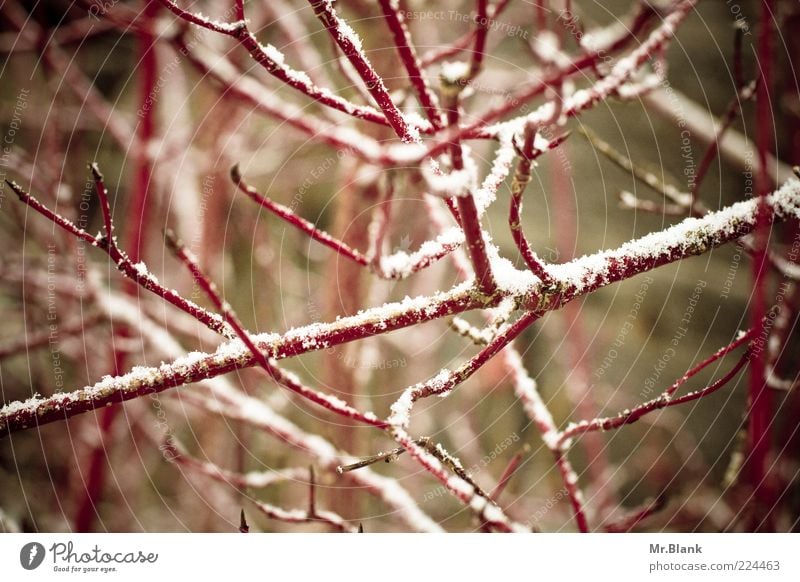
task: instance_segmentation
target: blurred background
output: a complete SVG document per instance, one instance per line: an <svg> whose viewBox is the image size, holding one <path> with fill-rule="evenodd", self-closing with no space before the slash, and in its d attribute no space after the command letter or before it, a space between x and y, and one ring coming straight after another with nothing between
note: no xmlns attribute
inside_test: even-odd
<svg viewBox="0 0 800 582"><path fill-rule="evenodd" d="M171 40L179 20L156 2L5 2L0 6L3 143L0 171L93 234L103 226L86 163L97 161L107 180L120 244L164 283L207 306L186 272L164 248L162 230L172 227L192 250L252 332L279 332L393 300L447 289L459 280L449 259L403 281L380 281L273 217L235 190L228 173L233 163L262 192L364 251L368 225L381 196L385 171L320 143L230 97L197 71ZM192 456L238 472L307 468L314 459L261 432L195 407L191 385L0 439L0 531L236 531L241 507L257 531L327 531L325 525L291 525L259 516L247 502L254 498L289 508L305 506L309 484L301 472L258 491L222 483L166 461L160 448L165 428ZM548 262L565 262L667 227L683 217L621 205L622 190L662 207L661 195L608 158L599 140L684 193L709 145L695 132L683 133L670 114L691 115L686 102L694 103L704 123L723 115L738 93L734 38L741 33L741 77L755 79L760 2L706 0L679 30L665 57L667 79L651 97L607 100L568 124L565 144L540 159L526 193L523 228L539 254ZM557 424L611 414L655 397L683 373L746 330L753 285L750 257L733 244L600 290L541 319L516 342ZM156 366L167 359L133 321L144 317L173 336L183 352L212 350L219 340L176 310L127 283L100 251L77 243L40 216L28 211L5 184L0 192L0 311L0 387L3 403L75 389L136 366ZM570 449L594 529L602 529L657 500L660 509L635 527L651 531L733 531L745 529L750 492L738 480L748 376L743 372L722 390L707 398L649 415L633 425L582 439ZM412 420L414 435L430 435L459 457L480 485L490 491L516 454L522 459L500 500L508 515L545 531L574 531L572 511L551 456L520 406L502 369L493 361L448 398L420 401ZM283 362L306 382L383 416L405 387L465 361L476 347L440 320ZM258 39L283 51L289 64L358 103L362 94L307 3L297 0L251 1L244 5ZM770 467L775 499L773 528L784 532L798 528L798 372L795 287L773 273L769 280L770 304L780 292L793 307L778 371L791 388L771 389L776 417ZM464 119L475 118L542 72L530 46L541 33L533 3L512 0L491 28L483 71L464 102ZM231 382L300 426L358 457L388 449L392 442L374 429L346 425L322 410L297 400L250 369L229 374ZM772 109L776 128L775 155L787 164L800 163L800 111L796 78L798 3L775 2L777 28ZM714 210L754 194L754 104L746 100L731 126L747 147L714 159L698 193L704 204ZM409 27L421 55L429 54L470 32L473 1L407 2ZM471 514L410 459L373 467L398 481L430 516L448 530L470 531L477 527ZM332 471L317 471L318 503L373 532L408 529L379 502ZM434 235L417 170L395 169L395 200L389 250L413 250ZM340 0L336 7L361 36L371 61L397 94L408 85L379 10L371 2ZM191 42L222 55L298 108L319 113L318 106L265 74L231 39L190 28ZM574 1L574 18L584 32L630 21L636 3ZM484 223L505 255L521 267L507 224L509 185L504 184ZM700 388L730 369L734 355L699 373L690 386ZM491 166L496 143L469 142L484 176ZM226 4L195 2L190 8L230 21ZM792 226L773 229L775 249L786 248L798 230ZM388 129L360 122L356 127L380 141L393 139ZM558 31L559 0L543 4L548 25ZM576 40L561 32L565 51L576 52ZM592 81L589 72L574 77L579 87ZM478 326L482 317L476 312L465 317ZM434 86L440 65L428 68Z"/></svg>

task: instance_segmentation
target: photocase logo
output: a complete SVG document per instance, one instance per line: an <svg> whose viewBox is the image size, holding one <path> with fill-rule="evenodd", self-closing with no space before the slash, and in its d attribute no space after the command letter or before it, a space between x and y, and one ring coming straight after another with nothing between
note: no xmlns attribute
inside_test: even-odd
<svg viewBox="0 0 800 582"><path fill-rule="evenodd" d="M43 545L37 542L30 542L23 546L20 552L20 562L23 568L27 570L33 570L41 565L45 557L45 549Z"/></svg>

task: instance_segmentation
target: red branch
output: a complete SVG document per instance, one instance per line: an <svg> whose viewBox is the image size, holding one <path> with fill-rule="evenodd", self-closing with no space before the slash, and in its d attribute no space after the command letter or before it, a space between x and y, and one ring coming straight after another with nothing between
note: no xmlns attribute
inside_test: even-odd
<svg viewBox="0 0 800 582"><path fill-rule="evenodd" d="M573 424L561 433L558 443L563 446L572 438L589 432L613 430L627 424L634 423L650 412L696 400L712 394L729 383L748 362L751 356L751 350L747 350L728 373L708 386L676 398L673 393L689 378L736 347L749 340L754 336L751 329L729 345L720 350L711 357L691 370L658 397L629 410L624 411L614 417L598 418Z"/></svg>
<svg viewBox="0 0 800 582"><path fill-rule="evenodd" d="M362 413L346 403L332 396L314 390L302 384L294 375L279 369L257 345L251 336L245 329L229 304L221 298L214 284L202 271L193 255L175 237L171 232L167 231L166 240L178 259L187 266L196 282L206 294L250 352L255 361L266 374L277 383L305 398L333 412L349 419L354 419L369 425L381 428L386 428L386 423L381 422L371 413Z"/></svg>
<svg viewBox="0 0 800 582"><path fill-rule="evenodd" d="M422 71L422 66L416 53L402 12L393 0L379 0L383 12L390 30L393 34L395 47L408 74L409 79L426 114L435 129L442 128L442 121L439 109L438 97L429 85Z"/></svg>
<svg viewBox="0 0 800 582"><path fill-rule="evenodd" d="M352 28L339 18L330 0L308 0L318 18L356 70L364 82L367 89L381 109L395 132L404 142L413 143L419 140L417 133L412 130L390 96L381 77L377 74L361 48L361 42Z"/></svg>
<svg viewBox="0 0 800 582"><path fill-rule="evenodd" d="M222 319L183 297L174 290L163 287L147 270L141 263L137 265L106 236L94 237L67 219L49 209L12 180L6 182L12 188L23 203L44 216L71 234L95 247L105 251L122 273L145 289L160 297L193 317L205 325L210 329L227 337L233 337ZM103 199L101 193L106 193L104 188L97 193ZM103 176L98 176L101 181Z"/></svg>
<svg viewBox="0 0 800 582"><path fill-rule="evenodd" d="M320 104L348 114L356 118L384 125L393 125L386 116L372 107L360 106L334 94L329 90L320 88L313 84L307 76L284 65L283 56L270 46L264 47L248 29L245 21L230 23L219 23L180 8L170 0L158 0L175 14L186 21L209 30L234 38L246 49L253 59L269 73L282 82L301 92Z"/></svg>
<svg viewBox="0 0 800 582"><path fill-rule="evenodd" d="M485 54L486 44L490 24L488 10L489 4L488 0L476 0L476 30L475 39L468 76L468 80L472 80L480 73Z"/></svg>
<svg viewBox="0 0 800 582"><path fill-rule="evenodd" d="M477 288L487 297L491 296L496 288L481 226L480 219L472 192L462 193L457 196L458 218L465 235L469 255L475 272ZM445 85L444 92L444 105L449 127L458 127L459 113L459 97L461 89L460 80L441 79ZM458 139L452 139L449 144L452 167L455 172L464 172L464 165L462 147Z"/></svg>
<svg viewBox="0 0 800 582"><path fill-rule="evenodd" d="M546 270L544 264L531 247L522 229L521 217L523 201L522 197L527 184L531 178L531 168L537 153L534 147L534 140L536 133L536 129L528 124L524 133L524 142L520 151L520 156L511 186L511 201L509 215L509 227L514 241L528 268L547 285L552 285L553 279Z"/></svg>
<svg viewBox="0 0 800 582"><path fill-rule="evenodd" d="M320 230L311 222L299 216L288 207L276 202L261 194L254 188L246 183L241 176L238 165L231 167L231 179L243 193L263 208L269 211L296 228L305 233L311 238L332 249L341 255L363 266L369 266L369 261L366 256L324 231Z"/></svg>
<svg viewBox="0 0 800 582"><path fill-rule="evenodd" d="M772 400L767 381L764 347L765 339L769 332L765 325L767 282L767 234L763 229L755 236L752 271L754 281L750 309L750 318L761 344L754 351L750 367L750 382L748 394L748 419L747 440L748 456L745 462L745 474L757 500L757 510L749 517L751 529L770 528L771 512L774 506L769 489L767 470L771 446ZM771 146L774 140L773 107L771 102L773 57L774 13L772 0L762 0L761 9L760 28L757 47L757 59L760 70L760 81L757 88L756 109L756 140L759 166L756 178L756 193L759 201L757 222L760 227L769 224L767 197L773 180L770 174L768 160Z"/></svg>

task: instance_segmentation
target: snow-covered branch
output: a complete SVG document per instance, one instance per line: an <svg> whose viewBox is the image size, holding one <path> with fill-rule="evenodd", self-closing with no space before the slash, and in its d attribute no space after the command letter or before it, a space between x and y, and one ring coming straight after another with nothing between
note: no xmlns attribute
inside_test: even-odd
<svg viewBox="0 0 800 582"><path fill-rule="evenodd" d="M277 359L290 357L388 332L470 310L496 305L505 297L515 298L523 308L536 312L552 310L581 295L690 256L696 256L753 232L756 226L758 201L751 198L700 218L688 218L673 227L629 242L616 249L585 256L565 264L546 266L554 284L546 286L530 272L517 270L504 259L494 259L498 290L488 304L476 295L471 282L461 284L444 293L419 297L364 310L358 314L329 323L316 323L280 334L272 333L253 336L259 349ZM0 410L0 430L3 434L63 419L110 404L117 403L255 365L255 360L241 340L224 343L215 353L194 352L158 367L135 368L126 375L106 378L94 385L68 393L58 393L48 397L34 397L26 401L9 403ZM769 222L800 218L800 181L793 179L767 198Z"/></svg>

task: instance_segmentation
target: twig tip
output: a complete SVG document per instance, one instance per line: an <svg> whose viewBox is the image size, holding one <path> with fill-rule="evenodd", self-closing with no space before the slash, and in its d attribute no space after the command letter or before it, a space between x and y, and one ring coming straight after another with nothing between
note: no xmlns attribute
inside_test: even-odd
<svg viewBox="0 0 800 582"><path fill-rule="evenodd" d="M176 233L170 228L164 228L163 231L164 236L167 247L173 252L177 252L183 247L183 243L178 237Z"/></svg>
<svg viewBox="0 0 800 582"><path fill-rule="evenodd" d="M104 177L99 168L98 164L95 162L90 162L88 166L95 180L102 181Z"/></svg>
<svg viewBox="0 0 800 582"><path fill-rule="evenodd" d="M241 182L242 178L239 165L240 164L236 163L230 168L230 176L232 181L237 185Z"/></svg>

